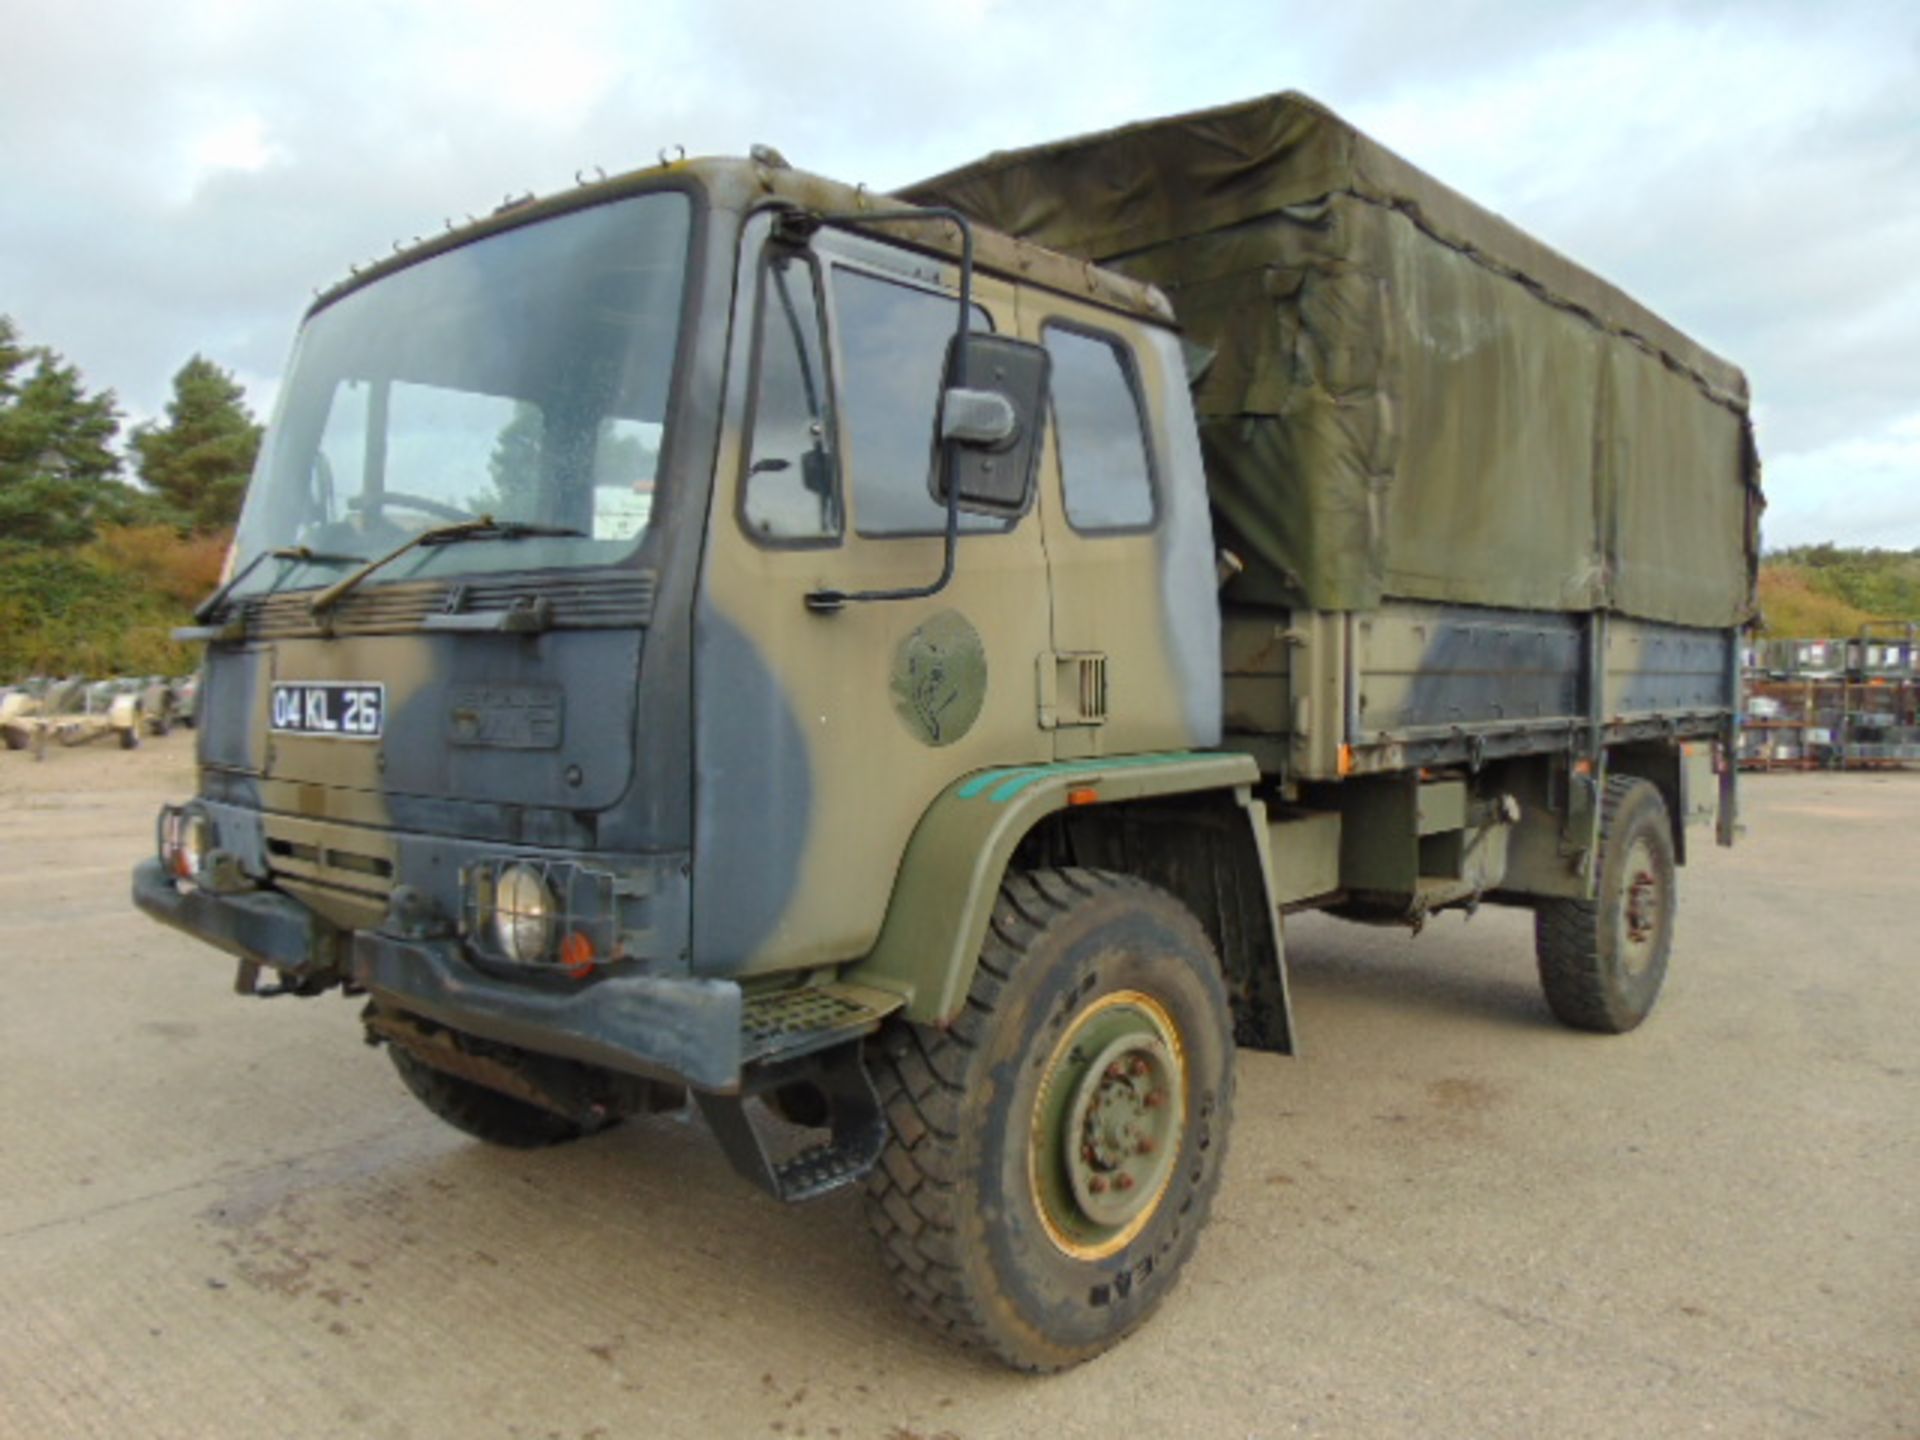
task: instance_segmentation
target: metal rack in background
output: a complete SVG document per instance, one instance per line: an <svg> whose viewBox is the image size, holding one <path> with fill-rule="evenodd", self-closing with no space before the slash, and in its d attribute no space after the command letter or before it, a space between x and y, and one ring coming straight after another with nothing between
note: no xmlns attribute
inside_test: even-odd
<svg viewBox="0 0 1920 1440"><path fill-rule="evenodd" d="M1862 769L1920 764L1920 622L1869 622L1856 637L1757 640L1746 646L1744 710L1738 760L1742 770Z"/></svg>

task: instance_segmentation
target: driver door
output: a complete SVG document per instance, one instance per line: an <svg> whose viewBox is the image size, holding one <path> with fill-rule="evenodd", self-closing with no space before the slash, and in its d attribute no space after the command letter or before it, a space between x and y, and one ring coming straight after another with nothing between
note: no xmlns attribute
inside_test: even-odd
<svg viewBox="0 0 1920 1440"><path fill-rule="evenodd" d="M719 974L839 962L865 954L880 929L901 855L926 808L953 779L983 767L1049 759L1053 741L1037 724L1034 663L1049 643L1046 559L1037 515L1003 520L964 516L954 578L940 594L922 599L853 603L825 614L807 605L811 593L924 587L942 569L944 508L933 496L934 420L946 347L958 322L956 265L861 236L826 229L800 250L771 237L765 217L748 224L739 267L725 415L695 629L696 750L695 968ZM976 273L974 328L1016 333L1013 287Z"/></svg>

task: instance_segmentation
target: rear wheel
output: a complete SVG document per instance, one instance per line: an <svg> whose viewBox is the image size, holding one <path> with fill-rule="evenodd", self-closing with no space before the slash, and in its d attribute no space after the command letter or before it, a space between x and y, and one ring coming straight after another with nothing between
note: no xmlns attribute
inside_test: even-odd
<svg viewBox="0 0 1920 1440"><path fill-rule="evenodd" d="M1536 953L1544 994L1555 1017L1570 1027L1602 1033L1623 1033L1637 1027L1653 1009L1666 976L1676 911L1676 869L1670 816L1656 786L1629 775L1609 777L1603 798L1599 872L1594 899L1540 901L1535 910Z"/></svg>
<svg viewBox="0 0 1920 1440"><path fill-rule="evenodd" d="M891 1127L890 1142L868 1183L868 1216L889 1267L913 1310L954 1339L984 1347L1019 1369L1056 1370L1096 1356L1142 1323L1168 1292L1196 1242L1221 1173L1232 1094L1231 1016L1211 943L1193 916L1167 893L1129 877L1073 868L1011 876L1003 885L965 1009L948 1030L902 1025L887 1034L872 1069Z"/></svg>
<svg viewBox="0 0 1920 1440"><path fill-rule="evenodd" d="M526 1149L540 1148L581 1138L607 1126L588 1127L556 1113L431 1066L397 1043L388 1043L385 1048L404 1085L428 1110L450 1125L478 1139L507 1148Z"/></svg>

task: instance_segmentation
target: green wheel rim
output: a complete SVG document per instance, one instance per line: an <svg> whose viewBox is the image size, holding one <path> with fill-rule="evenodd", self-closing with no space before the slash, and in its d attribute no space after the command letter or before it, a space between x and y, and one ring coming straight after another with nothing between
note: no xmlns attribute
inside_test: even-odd
<svg viewBox="0 0 1920 1440"><path fill-rule="evenodd" d="M1035 1207L1050 1239L1061 1252L1079 1259L1097 1259L1120 1250L1143 1230L1158 1208L1174 1172L1187 1119L1187 1062L1176 1025L1162 1003L1140 991L1120 991L1100 998L1079 1015L1053 1049L1036 1096L1029 1139L1030 1176Z"/></svg>
<svg viewBox="0 0 1920 1440"><path fill-rule="evenodd" d="M1625 857L1620 922L1620 956L1623 968L1629 975L1637 977L1645 973L1652 962L1664 923L1665 899L1652 844L1643 836L1637 838Z"/></svg>

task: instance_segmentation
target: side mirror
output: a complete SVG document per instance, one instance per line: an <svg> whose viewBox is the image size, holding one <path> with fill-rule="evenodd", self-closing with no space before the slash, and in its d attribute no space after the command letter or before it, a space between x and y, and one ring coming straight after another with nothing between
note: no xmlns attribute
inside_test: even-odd
<svg viewBox="0 0 1920 1440"><path fill-rule="evenodd" d="M993 334L969 334L950 343L938 428L947 460L935 471L934 496L944 506L952 492L961 511L1016 518L1029 507L1034 487L1050 373L1050 355L1042 346ZM961 344L966 346L964 369L958 363ZM954 385L955 375L964 375L965 385Z"/></svg>

